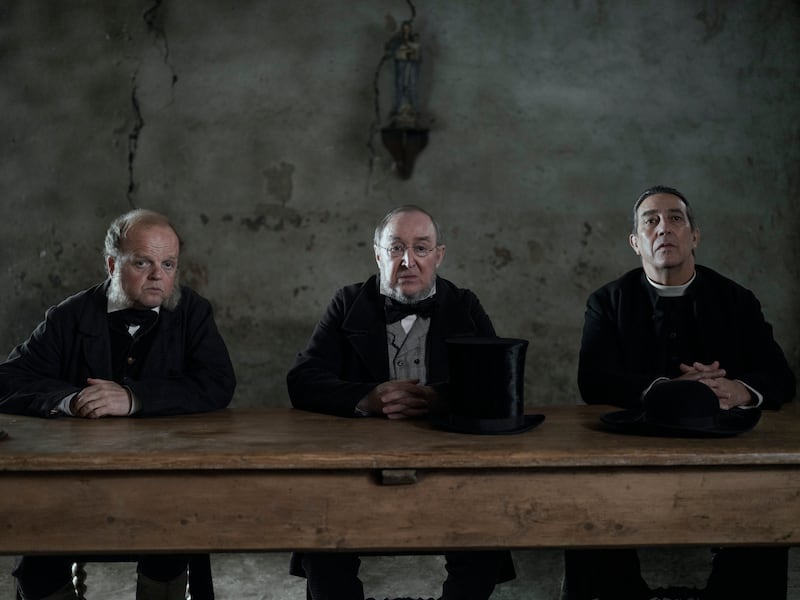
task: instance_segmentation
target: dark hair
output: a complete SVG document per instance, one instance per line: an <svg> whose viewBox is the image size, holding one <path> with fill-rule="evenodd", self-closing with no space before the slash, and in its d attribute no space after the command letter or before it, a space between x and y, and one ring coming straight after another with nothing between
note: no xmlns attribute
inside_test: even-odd
<svg viewBox="0 0 800 600"><path fill-rule="evenodd" d="M681 199L685 206L687 218L689 222L691 230L694 231L696 227L695 217L691 206L686 198L681 192L674 188L661 185L657 185L647 189L641 193L634 205L633 210L633 233L636 234L638 230L638 209L642 202L650 196L658 194L668 194L673 195Z"/></svg>
<svg viewBox="0 0 800 600"><path fill-rule="evenodd" d="M402 213L406 213L419 212L427 216L431 221L434 227L436 238L435 242L437 246L442 244L442 237L440 228L438 224L431 214L419 206L413 205L403 205L388 212L378 224L375 230L373 242L375 246L379 246L383 231L390 220L395 216Z"/></svg>

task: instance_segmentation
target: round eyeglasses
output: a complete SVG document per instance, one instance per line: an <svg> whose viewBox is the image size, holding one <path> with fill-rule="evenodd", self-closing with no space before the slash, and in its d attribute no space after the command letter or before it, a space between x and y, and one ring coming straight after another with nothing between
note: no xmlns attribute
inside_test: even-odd
<svg viewBox="0 0 800 600"><path fill-rule="evenodd" d="M417 258L424 258L433 252L437 246L432 247L419 244L410 246L406 246L401 244L394 244L388 247L380 247L387 251L391 258L399 258L405 256L406 252L410 250Z"/></svg>

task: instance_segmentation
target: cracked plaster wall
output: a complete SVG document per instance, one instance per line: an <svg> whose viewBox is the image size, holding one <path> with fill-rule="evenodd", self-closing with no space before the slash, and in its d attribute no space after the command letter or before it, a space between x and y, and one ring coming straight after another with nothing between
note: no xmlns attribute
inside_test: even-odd
<svg viewBox="0 0 800 600"><path fill-rule="evenodd" d="M0 352L6 353L32 330L48 306L102 278L101 242L109 220L134 205L164 211L176 221L187 244L181 267L183 280L212 300L240 377L235 405L286 405L284 374L337 286L363 279L375 269L369 242L375 222L388 208L410 201L428 207L444 225L448 252L441 274L478 293L501 335L530 338L526 394L529 404L576 402L575 373L584 302L590 291L637 264L627 244L630 207L641 189L655 183L675 184L694 202L703 233L698 259L754 289L796 371L800 372L798 200L800 144L800 5L789 0L752 3L589 1L481 2L477 0L417 1L415 26L424 47L420 101L436 122L410 181L397 179L386 151L369 135L374 113L373 76L387 38L386 14L398 21L410 17L406 2L382 0L265 2L195 0L62 2L7 0L0 7L1 175ZM391 78L386 65L378 79L383 113L387 112Z"/></svg>

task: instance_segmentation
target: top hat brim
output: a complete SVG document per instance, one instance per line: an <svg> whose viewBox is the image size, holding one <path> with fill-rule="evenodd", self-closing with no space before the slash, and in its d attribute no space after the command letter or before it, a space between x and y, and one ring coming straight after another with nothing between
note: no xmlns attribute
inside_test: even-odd
<svg viewBox="0 0 800 600"><path fill-rule="evenodd" d="M689 425L672 425L650 422L646 421L642 410L635 410L631 409L612 412L601 416L600 419L607 429L617 432L639 435L669 437L729 437L741 434L753 429L760 419L761 409L734 409L720 411L714 427L696 427Z"/></svg>
<svg viewBox="0 0 800 600"><path fill-rule="evenodd" d="M525 415L520 419L481 419L462 417L455 415L450 414L434 417L432 421L434 426L445 431L460 433L483 435L505 435L522 433L533 429L544 421L546 415L540 414Z"/></svg>

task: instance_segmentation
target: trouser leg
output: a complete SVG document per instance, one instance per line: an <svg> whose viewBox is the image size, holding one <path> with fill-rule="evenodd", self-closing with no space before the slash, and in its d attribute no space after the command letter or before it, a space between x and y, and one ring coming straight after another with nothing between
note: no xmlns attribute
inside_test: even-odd
<svg viewBox="0 0 800 600"><path fill-rule="evenodd" d="M757 598L761 600L786 600L787 594L788 562L788 547L742 547L740 548L716 548L712 550L712 569L707 583L706 596L709 600L733 598Z"/></svg>
<svg viewBox="0 0 800 600"><path fill-rule="evenodd" d="M188 556L188 584L192 600L215 600L215 595L211 565L211 558L209 554L196 554Z"/></svg>
<svg viewBox="0 0 800 600"><path fill-rule="evenodd" d="M181 555L156 555L139 557L137 568L136 600L184 600L186 596L187 576L187 568L188 557Z"/></svg>
<svg viewBox="0 0 800 600"><path fill-rule="evenodd" d="M75 595L72 583L72 566L74 559L70 557L52 556L26 556L19 558L12 573L16 579L18 593L25 600L59 600L68 598L74 599Z"/></svg>
<svg viewBox="0 0 800 600"><path fill-rule="evenodd" d="M501 563L504 557L503 552L489 551L465 551L445 553L447 577L442 588L442 600L481 600L488 599L491 595L499 578Z"/></svg>
<svg viewBox="0 0 800 600"><path fill-rule="evenodd" d="M564 595L565 600L590 600L596 598L603 600L647 600L650 596L650 590L641 576L638 555L634 549L618 549L613 550L565 550Z"/></svg>
<svg viewBox="0 0 800 600"><path fill-rule="evenodd" d="M363 584L357 576L361 562L358 555L350 553L334 553L305 553L302 558L302 565L307 580L308 590L313 600L364 600Z"/></svg>

